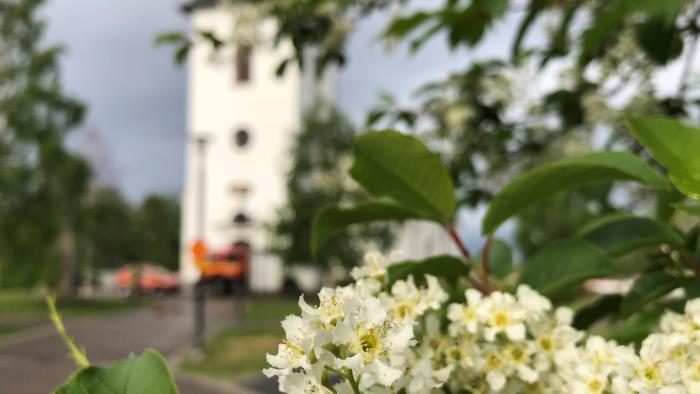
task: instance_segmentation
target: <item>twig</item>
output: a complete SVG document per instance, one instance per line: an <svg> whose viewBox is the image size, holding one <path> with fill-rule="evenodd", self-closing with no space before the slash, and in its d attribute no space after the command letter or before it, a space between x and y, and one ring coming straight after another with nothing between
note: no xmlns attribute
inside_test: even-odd
<svg viewBox="0 0 700 394"><path fill-rule="evenodd" d="M73 339L68 334L56 308L56 301L55 296L46 293L46 301L49 311L49 315L54 324L56 330L59 334L68 348L71 357L80 368L86 368L90 366L90 363L84 350L80 350L76 345Z"/></svg>
<svg viewBox="0 0 700 394"><path fill-rule="evenodd" d="M471 256L468 250L462 241L457 233L455 228L453 224L449 223L445 225L445 226L448 233L460 251L462 255L468 259L471 259Z"/></svg>
<svg viewBox="0 0 700 394"><path fill-rule="evenodd" d="M490 274L490 267L489 260L490 250L493 234L489 234L484 244L482 251L482 264L484 279L487 280Z"/></svg>
<svg viewBox="0 0 700 394"><path fill-rule="evenodd" d="M468 250L458 235L454 226L452 223L446 223L445 228L450 237L454 242L462 255L466 258L467 262L464 263L469 267L469 262L473 260ZM467 279L470 285L477 290L486 295L490 293L489 288L482 283L479 282L470 276L467 275Z"/></svg>

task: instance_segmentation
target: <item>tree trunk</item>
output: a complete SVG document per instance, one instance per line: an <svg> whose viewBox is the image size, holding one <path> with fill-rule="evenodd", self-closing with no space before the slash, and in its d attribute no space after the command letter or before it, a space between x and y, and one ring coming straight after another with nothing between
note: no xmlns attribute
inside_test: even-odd
<svg viewBox="0 0 700 394"><path fill-rule="evenodd" d="M58 292L60 296L72 297L77 295L77 284L75 279L76 275L76 243L74 231L70 226L66 226L63 231L59 240L60 268L60 279L58 288Z"/></svg>

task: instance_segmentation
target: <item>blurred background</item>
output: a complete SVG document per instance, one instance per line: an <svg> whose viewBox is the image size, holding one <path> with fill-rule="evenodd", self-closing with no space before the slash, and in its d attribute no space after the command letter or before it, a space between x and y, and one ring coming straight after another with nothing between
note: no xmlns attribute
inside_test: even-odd
<svg viewBox="0 0 700 394"><path fill-rule="evenodd" d="M696 55L700 6L696 1L450 0L254 0L134 1L0 0L0 393L47 393L75 369L49 323L42 294L54 291L70 332L100 364L154 346L169 358L183 393L239 393L276 392L276 383L261 378L265 352L274 352L281 335L279 319L295 311L299 294L314 295L321 286L347 282L349 269L369 250L399 250L407 259L456 252L439 226L410 222L357 227L332 242L316 259L311 256L309 230L315 210L331 203L357 202L367 198L349 176L353 136L368 129L393 128L422 137L446 162L459 192L461 210L456 228L469 247L479 250L479 227L485 204L501 184L535 165L598 148L642 150L622 131L625 114L677 116L698 123ZM568 234L595 215L608 212L650 210L651 199L635 187L602 185L549 199L502 227L498 235L512 245L514 255L522 259L547 242Z"/></svg>

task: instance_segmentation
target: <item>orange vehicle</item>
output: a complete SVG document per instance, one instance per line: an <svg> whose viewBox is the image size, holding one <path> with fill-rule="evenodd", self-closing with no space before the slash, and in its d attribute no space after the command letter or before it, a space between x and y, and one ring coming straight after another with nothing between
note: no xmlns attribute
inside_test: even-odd
<svg viewBox="0 0 700 394"><path fill-rule="evenodd" d="M221 290L227 293L231 291L233 287L244 288L246 284L249 266L250 256L250 248L248 244L244 242L236 242L227 250L211 253L207 255L205 247L194 253L206 255L206 259L198 259L197 265L201 273L201 279L205 282L216 285L221 287Z"/></svg>
<svg viewBox="0 0 700 394"><path fill-rule="evenodd" d="M179 291L179 279L177 275L160 266L149 263L143 263L139 264L133 264L125 265L117 271L116 278L116 283L118 288L123 291L132 291L136 286L134 275L138 275L138 291L145 293L166 292L166 293Z"/></svg>

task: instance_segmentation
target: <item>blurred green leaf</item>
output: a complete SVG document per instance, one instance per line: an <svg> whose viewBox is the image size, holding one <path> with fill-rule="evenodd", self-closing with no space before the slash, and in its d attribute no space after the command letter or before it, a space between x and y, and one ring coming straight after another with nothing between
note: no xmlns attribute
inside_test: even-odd
<svg viewBox="0 0 700 394"><path fill-rule="evenodd" d="M673 207L678 210L690 215L700 217L700 205L675 204L674 203Z"/></svg>
<svg viewBox="0 0 700 394"><path fill-rule="evenodd" d="M527 13L520 23L511 48L511 57L513 61L517 60L522 50L520 50L522 42L533 23L549 4L549 0L534 0L529 2Z"/></svg>
<svg viewBox="0 0 700 394"><path fill-rule="evenodd" d="M631 12L640 12L649 18L658 20L666 25L671 25L674 23L677 16L682 10L686 2L685 0L665 0L661 1L655 0L626 0L629 8Z"/></svg>
<svg viewBox="0 0 700 394"><path fill-rule="evenodd" d="M186 43L178 48L175 53L175 60L178 65L182 65L186 61L191 45L190 43Z"/></svg>
<svg viewBox="0 0 700 394"><path fill-rule="evenodd" d="M649 58L658 64L663 65L677 58L682 54L684 45L681 33L674 25L669 25L663 21L658 19L651 19L635 25L635 32L637 41Z"/></svg>
<svg viewBox="0 0 700 394"><path fill-rule="evenodd" d="M634 17L642 20L643 24L648 23L639 43L654 60L669 59L678 49L678 42L674 42L673 33L668 33L672 27L676 17L684 5L684 0L610 0L602 3L600 7L594 11L596 17L587 29L583 32L581 50L579 61L579 65L585 65L593 59L601 55L608 46L616 42L616 34L624 27L626 18ZM663 30L656 32L667 39L665 48L662 41L648 34L653 34L652 25L656 25Z"/></svg>
<svg viewBox="0 0 700 394"><path fill-rule="evenodd" d="M381 118L385 116L386 110L382 108L383 109L376 109L371 111L367 114L365 123L367 127L371 127L375 125Z"/></svg>
<svg viewBox="0 0 700 394"><path fill-rule="evenodd" d="M622 302L621 307L621 313L623 317L627 317L638 311L647 304L660 298L677 288L683 286L683 278L674 276L667 272L663 271L657 271L642 274L634 283L631 289Z"/></svg>
<svg viewBox="0 0 700 394"><path fill-rule="evenodd" d="M313 255L317 255L318 251L331 239L353 224L363 223L388 220L402 220L414 218L419 218L416 214L395 204L382 202L371 202L349 207L343 207L331 206L320 209L314 216L312 223L311 234L311 250Z"/></svg>
<svg viewBox="0 0 700 394"><path fill-rule="evenodd" d="M156 45L176 43L185 42L189 41L188 37L185 32L179 31L171 31L165 32L157 35L154 41Z"/></svg>
<svg viewBox="0 0 700 394"><path fill-rule="evenodd" d="M106 368L92 366L82 369L68 379L69 380L57 389L56 394L143 394L147 393L168 394L177 394L178 392L165 360L157 351L148 349L138 357L132 357L118 361Z"/></svg>
<svg viewBox="0 0 700 394"><path fill-rule="evenodd" d="M700 297L700 278L696 277L691 278L686 278L683 282L683 286L685 293L687 299L692 299Z"/></svg>
<svg viewBox="0 0 700 394"><path fill-rule="evenodd" d="M201 30L203 31L199 31L199 34L202 38L210 43L214 50L217 50L221 48L224 44L222 40L217 37L213 31L205 30Z"/></svg>
<svg viewBox="0 0 700 394"><path fill-rule="evenodd" d="M408 261L396 263L389 266L387 272L387 280L389 287L398 280L406 279L409 275L413 276L416 283L424 283L424 275L429 274L437 277L442 278L454 283L461 277L466 277L469 273L469 268L463 261L456 257L448 255L441 255L428 258L421 261Z"/></svg>
<svg viewBox="0 0 700 394"><path fill-rule="evenodd" d="M619 324L611 326L601 334L607 339L614 340L623 345L634 343L639 343L649 335L653 330L658 329L658 324L663 311L659 309L655 309L624 321Z"/></svg>
<svg viewBox="0 0 700 394"><path fill-rule="evenodd" d="M678 247L683 247L684 241L680 234L668 225L650 218L633 216L619 213L598 218L587 224L577 232L577 237L584 239L596 245L612 255L620 255L640 247L666 243Z"/></svg>
<svg viewBox="0 0 700 394"><path fill-rule="evenodd" d="M585 330L601 319L607 316L617 314L619 310L623 297L620 295L605 295L600 297L592 303L582 308L577 311L573 322L573 326L580 330Z"/></svg>
<svg viewBox="0 0 700 394"><path fill-rule="evenodd" d="M610 260L601 249L586 241L574 239L553 242L541 249L525 262L520 277L520 283L526 284L543 294L551 297L561 291L569 289L578 285L587 279L597 277L601 277L615 274L616 272Z"/></svg>
<svg viewBox="0 0 700 394"><path fill-rule="evenodd" d="M373 195L389 197L417 216L443 223L452 219L456 209L455 193L449 173L436 154L429 151L421 141L414 137L401 134L395 131L379 131L365 133L356 138L354 146L354 161L350 171L352 177Z"/></svg>
<svg viewBox="0 0 700 394"><path fill-rule="evenodd" d="M488 256L490 272L498 278L504 278L513 271L513 258L510 246L504 241L500 239L493 239L491 242Z"/></svg>
<svg viewBox="0 0 700 394"><path fill-rule="evenodd" d="M627 0L610 0L602 3L601 7L595 11L597 16L582 35L581 49L579 57L579 64L583 66L587 64L593 59L599 56L607 46L614 42L610 37L614 37L616 32L624 26L623 20L626 14L626 4Z"/></svg>
<svg viewBox="0 0 700 394"><path fill-rule="evenodd" d="M692 198L700 200L700 130L684 125L678 121L662 118L651 118L629 117L626 122L631 133L651 154L654 158L668 170L671 182L683 193Z"/></svg>
<svg viewBox="0 0 700 394"><path fill-rule="evenodd" d="M410 15L401 17L394 18L385 29L383 33L383 37L400 39L411 33L418 28L427 22L433 17L432 13L422 11L418 11Z"/></svg>
<svg viewBox="0 0 700 394"><path fill-rule="evenodd" d="M486 234L494 232L498 227L509 218L538 201L551 196L558 192L567 191L594 183L607 182L619 180L637 180L649 186L665 190L668 186L661 175L639 158L631 154L622 152L597 152L544 165L522 175L502 189L492 200L482 223L482 233Z"/></svg>

